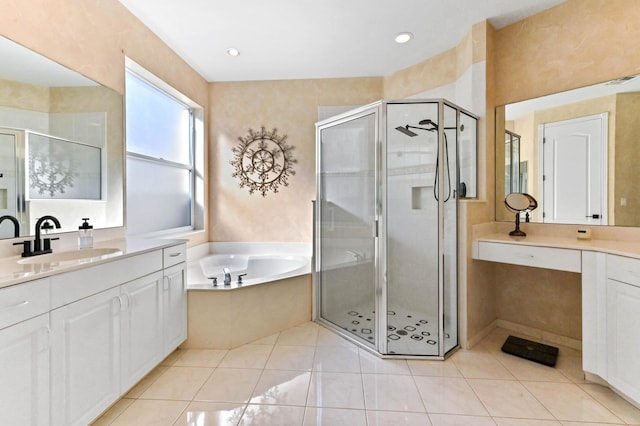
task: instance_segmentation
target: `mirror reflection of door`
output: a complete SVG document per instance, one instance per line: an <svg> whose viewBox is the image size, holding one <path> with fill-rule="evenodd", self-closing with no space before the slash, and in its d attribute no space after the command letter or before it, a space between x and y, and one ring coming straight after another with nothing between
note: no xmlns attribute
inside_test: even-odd
<svg viewBox="0 0 640 426"><path fill-rule="evenodd" d="M15 157L16 135L11 131L4 131L0 130L0 216L7 215L11 215L15 217L17 212L16 197L16 164ZM13 226L9 221L5 221L0 226L0 238L12 238L14 234Z"/></svg>
<svg viewBox="0 0 640 426"><path fill-rule="evenodd" d="M541 172L543 193L542 201L543 223L564 223L598 225L607 225L607 189L606 185L607 167L607 141L608 115L605 113L596 115L540 125L542 168Z"/></svg>
<svg viewBox="0 0 640 426"><path fill-rule="evenodd" d="M505 130L505 194L524 192L520 185L520 144L521 136L508 130Z"/></svg>

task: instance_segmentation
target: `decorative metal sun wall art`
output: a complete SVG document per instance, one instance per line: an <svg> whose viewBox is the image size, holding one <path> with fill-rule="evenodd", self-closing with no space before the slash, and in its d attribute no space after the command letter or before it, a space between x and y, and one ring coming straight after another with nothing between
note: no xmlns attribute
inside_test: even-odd
<svg viewBox="0 0 640 426"><path fill-rule="evenodd" d="M292 165L298 162L291 153L294 148L286 143L287 135L279 136L275 128L270 132L265 131L265 127L261 127L260 131L248 130L249 134L244 137L239 137L240 144L232 149L235 157L230 163L236 168L232 176L240 179L240 187L248 187L250 195L259 191L264 198L269 191L277 193L280 185L288 187L288 179L290 175L296 175Z"/></svg>

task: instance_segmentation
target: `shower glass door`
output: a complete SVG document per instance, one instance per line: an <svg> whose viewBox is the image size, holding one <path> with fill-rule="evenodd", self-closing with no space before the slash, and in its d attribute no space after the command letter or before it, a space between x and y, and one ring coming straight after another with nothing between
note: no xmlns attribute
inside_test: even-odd
<svg viewBox="0 0 640 426"><path fill-rule="evenodd" d="M438 194L438 102L426 103L387 103L387 128L384 170L386 174L384 192L386 272L387 354L439 356L439 332L441 325L439 313L439 199L451 199L451 205L456 203L448 193Z"/></svg>
<svg viewBox="0 0 640 426"><path fill-rule="evenodd" d="M321 318L348 332L355 338L371 346L376 344L375 310L376 256L376 184L377 108L371 108L341 121L333 122L324 127L319 127L318 170L320 174L318 193L320 226L316 236L320 240L318 266L320 284L319 293Z"/></svg>
<svg viewBox="0 0 640 426"><path fill-rule="evenodd" d="M463 118L464 114L445 103L442 106L443 110L444 150L440 158L446 166L444 170L443 191L441 238L442 267L443 271L442 301L443 333L441 347L443 355L458 346L458 246L457 242L458 218L458 205L457 201L461 187L459 182L458 147L458 141L463 133L468 138L473 129L475 136L475 126Z"/></svg>

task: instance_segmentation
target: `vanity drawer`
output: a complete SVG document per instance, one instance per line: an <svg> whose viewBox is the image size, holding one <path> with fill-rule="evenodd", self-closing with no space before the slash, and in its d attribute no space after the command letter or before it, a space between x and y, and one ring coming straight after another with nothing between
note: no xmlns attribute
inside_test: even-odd
<svg viewBox="0 0 640 426"><path fill-rule="evenodd" d="M45 278L0 289L0 329L39 315L50 311L50 288L49 279Z"/></svg>
<svg viewBox="0 0 640 426"><path fill-rule="evenodd" d="M478 241L477 259L482 260L526 266L574 272L581 272L581 250L563 249L515 244Z"/></svg>
<svg viewBox="0 0 640 426"><path fill-rule="evenodd" d="M607 278L608 278L635 286L640 288L640 259L637 259L613 255L607 255L607 263L606 267L607 273Z"/></svg>
<svg viewBox="0 0 640 426"><path fill-rule="evenodd" d="M51 306L54 310L59 307L76 301L152 273L162 269L162 253L160 249L154 251L123 258L106 263L52 276L51 281Z"/></svg>
<svg viewBox="0 0 640 426"><path fill-rule="evenodd" d="M186 253L187 251L186 244L181 244L174 246L170 247L163 250L163 262L164 268L166 268L186 261Z"/></svg>

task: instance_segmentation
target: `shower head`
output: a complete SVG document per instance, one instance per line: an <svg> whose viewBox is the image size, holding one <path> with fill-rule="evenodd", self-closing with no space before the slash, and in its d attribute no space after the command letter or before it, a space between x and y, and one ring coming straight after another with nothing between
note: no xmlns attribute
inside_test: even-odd
<svg viewBox="0 0 640 426"><path fill-rule="evenodd" d="M413 137L417 136L418 134L408 129L409 125L405 125L407 126L400 126L396 127L396 131L397 130L408 136Z"/></svg>
<svg viewBox="0 0 640 426"><path fill-rule="evenodd" d="M438 129L437 123L436 125L432 120L428 119L424 119L419 122L419 125L423 126L425 125L429 125L433 127L435 131L436 130Z"/></svg>

